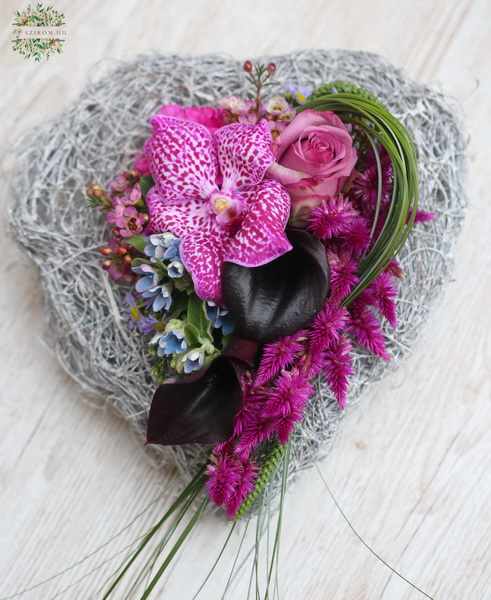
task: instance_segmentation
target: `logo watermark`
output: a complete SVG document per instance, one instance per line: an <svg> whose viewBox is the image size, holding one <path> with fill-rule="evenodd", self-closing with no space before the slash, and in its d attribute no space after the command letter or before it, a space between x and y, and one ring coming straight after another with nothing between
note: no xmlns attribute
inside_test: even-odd
<svg viewBox="0 0 491 600"><path fill-rule="evenodd" d="M67 31L64 14L57 11L51 6L45 7L38 2L33 9L30 4L25 11L16 11L14 15L12 49L24 56L25 59L33 58L37 63L44 57L48 60L54 54L60 54L63 50L62 46L67 35Z"/></svg>

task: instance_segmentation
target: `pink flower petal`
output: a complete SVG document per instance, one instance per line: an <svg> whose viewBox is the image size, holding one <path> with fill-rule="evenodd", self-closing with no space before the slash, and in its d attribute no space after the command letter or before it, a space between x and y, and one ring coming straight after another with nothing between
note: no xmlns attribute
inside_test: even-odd
<svg viewBox="0 0 491 600"><path fill-rule="evenodd" d="M228 194L245 185L250 186L259 183L263 178L266 171L274 161L274 154L272 148L272 137L267 122L263 119L256 125L248 123L237 123L218 129L214 136L217 143L218 153L218 158L223 179L222 193Z"/></svg>
<svg viewBox="0 0 491 600"><path fill-rule="evenodd" d="M326 126L334 127L342 131L346 131L346 127L339 117L330 111L317 111L312 109L308 109L301 112L291 121L282 134L280 150L278 158L280 158L287 148L297 140L308 137L308 133L317 127Z"/></svg>
<svg viewBox="0 0 491 600"><path fill-rule="evenodd" d="M218 225L208 221L203 228L199 228L185 236L180 246L180 255L185 267L192 275L196 294L206 300L222 303L221 284L221 270L224 254L224 236Z"/></svg>
<svg viewBox="0 0 491 600"><path fill-rule="evenodd" d="M291 185L295 184L299 182L307 175L301 171L290 169L280 165L276 161L269 166L267 173L268 176L280 182L284 185ZM312 182L315 183L316 179Z"/></svg>
<svg viewBox="0 0 491 600"><path fill-rule="evenodd" d="M189 198L182 200L180 204L167 204L161 197L156 185L147 193L146 202L150 219L145 229L145 235L150 235L156 233L170 232L178 237L183 237L194 230L203 228L209 220L208 207L206 202L199 199Z"/></svg>
<svg viewBox="0 0 491 600"><path fill-rule="evenodd" d="M194 122L156 114L150 121L153 127L153 135L144 145L145 153L149 159L151 172L163 199L170 201L177 201L181 198L196 197L206 198L216 190L216 179L218 167L215 145L212 136L206 127Z"/></svg>
<svg viewBox="0 0 491 600"><path fill-rule="evenodd" d="M240 195L246 199L249 209L240 229L232 240L225 254L224 260L248 267L261 266L277 258L292 248L284 232L290 209L290 201L288 193L277 181L269 180L264 180L258 184L240 191Z"/></svg>

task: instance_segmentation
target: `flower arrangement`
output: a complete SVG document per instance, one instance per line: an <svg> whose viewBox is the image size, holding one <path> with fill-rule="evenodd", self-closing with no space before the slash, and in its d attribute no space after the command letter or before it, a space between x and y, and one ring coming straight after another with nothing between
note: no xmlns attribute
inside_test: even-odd
<svg viewBox="0 0 491 600"><path fill-rule="evenodd" d="M332 82L312 91L296 83L289 84L282 95L267 96L276 65L255 66L248 60L243 67L253 90L248 98L228 96L213 106L198 107L164 106L151 118L153 132L129 170L113 177L106 185L92 184L87 191L90 204L104 212L112 232L101 252L107 274L134 286L126 298L125 317L130 327L144 337L150 353L157 387L149 410L147 443L167 445L197 443L213 445L207 460L158 526L178 510L180 520L204 488L208 493L144 594L146 598L209 501L225 509L229 519L238 519L253 506L283 458L283 484L286 481L290 439L320 376L327 381L341 408L345 408L352 366L352 345L361 345L382 359L389 360L381 327L382 318L395 328L397 290L404 276L396 258L414 223L431 219L433 214L419 211L416 154L408 133L371 92L346 82ZM108 598L126 571L126 566L107 592ZM155 531L141 543L148 543Z"/></svg>

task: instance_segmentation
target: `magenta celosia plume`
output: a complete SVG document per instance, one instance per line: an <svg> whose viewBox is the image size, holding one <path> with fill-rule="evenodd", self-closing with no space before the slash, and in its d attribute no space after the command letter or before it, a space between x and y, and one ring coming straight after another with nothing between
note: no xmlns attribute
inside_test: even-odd
<svg viewBox="0 0 491 600"><path fill-rule="evenodd" d="M153 135L145 144L145 150L156 185L148 194L146 199L150 220L145 233L171 232L182 239L180 254L185 267L192 275L196 293L202 298L220 303L222 299L221 280L222 262L228 261L249 267L261 266L292 249L284 231L290 210L290 200L287 192L278 181L264 179L265 172L274 161L271 136L267 123L263 120L257 124L237 123L222 127L213 134L205 127L193 122L160 115L152 117Z"/></svg>

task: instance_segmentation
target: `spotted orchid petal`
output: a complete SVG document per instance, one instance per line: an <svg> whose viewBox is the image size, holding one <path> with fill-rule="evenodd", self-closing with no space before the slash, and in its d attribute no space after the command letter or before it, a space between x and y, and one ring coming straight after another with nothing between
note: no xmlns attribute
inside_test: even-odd
<svg viewBox="0 0 491 600"><path fill-rule="evenodd" d="M194 230L205 227L209 220L209 210L206 202L196 198L188 198L181 200L180 204L168 204L162 197L157 187L155 185L148 193L146 199L147 208L150 219L145 230L145 235L150 235L155 233L170 232L174 235L181 238Z"/></svg>
<svg viewBox="0 0 491 600"><path fill-rule="evenodd" d="M267 122L263 120L259 124L237 123L222 127L213 134L199 124L180 119L158 115L151 120L154 130L153 136L146 144L145 149L156 185L147 195L146 202L150 218L146 231L150 233L170 232L182 239L180 252L183 263L192 276L196 292L201 298L222 303L221 281L224 261L234 262L242 266L251 267L264 265L290 250L291 246L284 232L290 209L290 197L278 181L264 179L266 171L274 161L271 136Z"/></svg>
<svg viewBox="0 0 491 600"><path fill-rule="evenodd" d="M220 304L222 300L221 279L221 269L224 257L224 236L222 230L216 223L209 221L205 227L198 229L186 235L180 246L180 256L185 267L192 275L196 294L205 300L213 301Z"/></svg>
<svg viewBox="0 0 491 600"><path fill-rule="evenodd" d="M272 149L272 137L267 122L263 119L256 125L248 123L235 123L217 130L214 137L217 143L218 158L223 179L222 193L231 193L238 188L254 185L262 181L266 171L273 163L275 159Z"/></svg>
<svg viewBox="0 0 491 600"><path fill-rule="evenodd" d="M216 190L216 180L218 169L217 154L213 137L206 127L195 122L156 114L150 122L153 127L153 135L144 145L145 154L149 159L151 172L161 196L168 203L179 202L186 198L206 198Z"/></svg>
<svg viewBox="0 0 491 600"><path fill-rule="evenodd" d="M228 246L224 259L226 261L249 267L261 266L277 258L292 248L285 233L285 228L290 212L290 199L288 193L276 180L264 180L257 184L241 190L240 194L246 201L248 205L248 210L243 222L232 243Z"/></svg>

